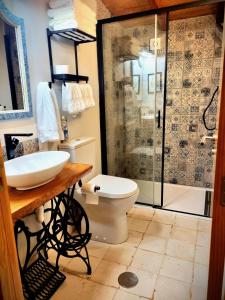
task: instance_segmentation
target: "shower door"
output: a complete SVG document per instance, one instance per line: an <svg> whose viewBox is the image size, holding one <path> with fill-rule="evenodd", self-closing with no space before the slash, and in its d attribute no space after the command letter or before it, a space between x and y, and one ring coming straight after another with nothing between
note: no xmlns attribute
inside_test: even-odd
<svg viewBox="0 0 225 300"><path fill-rule="evenodd" d="M161 206L163 164L162 160L164 117L164 101L166 38L166 32L167 20L166 15L150 15L143 17L135 18L98 24L98 34L100 38L99 62L100 78L100 92L102 151L103 173L132 179L136 181L140 190L139 203Z"/></svg>

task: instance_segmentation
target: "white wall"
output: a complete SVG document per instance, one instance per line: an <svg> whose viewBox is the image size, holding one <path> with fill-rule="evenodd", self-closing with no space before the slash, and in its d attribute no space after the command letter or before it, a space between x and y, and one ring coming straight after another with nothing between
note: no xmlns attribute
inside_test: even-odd
<svg viewBox="0 0 225 300"><path fill-rule="evenodd" d="M50 81L50 73L46 33L48 19L47 17L45 4L41 1L19 0L5 0L8 7L12 12L20 17L24 18L25 24L28 59L30 74L31 90L34 113L35 116L35 106L36 88L39 81ZM97 142L97 169L100 173L101 168L100 157L100 131L99 127L98 88L97 55L96 48L96 43L80 45L78 50L79 64L79 68L80 74L89 76L91 84L93 88L96 106L85 112L75 119L69 118L69 130L70 138L81 136L92 136L96 138ZM36 126L35 117L29 119L8 121L0 121L0 142L4 144L3 134L13 132L32 132L36 137ZM73 45L69 42L53 42L54 64L68 64L74 67L74 54ZM96 14L96 0L77 0L76 3L77 10L75 15L79 16L79 14L83 16L87 15L87 21L82 23L82 29L85 30L85 25L88 31L94 28L96 21L94 17ZM61 84L58 83L54 85L58 98L61 107ZM82 4L88 5L86 7Z"/></svg>

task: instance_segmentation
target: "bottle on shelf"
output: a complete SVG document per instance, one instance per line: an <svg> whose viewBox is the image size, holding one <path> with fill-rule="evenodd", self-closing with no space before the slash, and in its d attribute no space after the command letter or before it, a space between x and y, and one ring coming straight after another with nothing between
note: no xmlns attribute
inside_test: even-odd
<svg viewBox="0 0 225 300"><path fill-rule="evenodd" d="M67 118L64 116L62 116L61 120L61 124L64 135L64 140L68 140L69 139L68 128Z"/></svg>

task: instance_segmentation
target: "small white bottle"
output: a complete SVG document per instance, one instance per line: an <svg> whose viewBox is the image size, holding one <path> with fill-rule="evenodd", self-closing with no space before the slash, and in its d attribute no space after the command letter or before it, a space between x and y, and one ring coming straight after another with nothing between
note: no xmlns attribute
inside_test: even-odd
<svg viewBox="0 0 225 300"><path fill-rule="evenodd" d="M65 116L62 116L61 120L61 124L64 135L64 139L65 141L69 139L68 129L68 125L67 120Z"/></svg>

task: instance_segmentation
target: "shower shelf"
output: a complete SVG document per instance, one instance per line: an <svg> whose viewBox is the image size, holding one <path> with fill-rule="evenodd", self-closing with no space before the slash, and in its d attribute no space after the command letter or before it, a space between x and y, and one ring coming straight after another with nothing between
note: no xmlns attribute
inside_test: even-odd
<svg viewBox="0 0 225 300"><path fill-rule="evenodd" d="M54 83L56 79L57 80L63 81L64 83L69 81L70 82L72 81L77 82L84 81L88 82L89 78L86 76L79 75L78 64L78 55L77 48L79 44L83 44L93 42L95 42L97 38L85 32L75 28L71 28L71 29L60 30L54 31L47 29L48 48L49 52L49 57L51 73L51 82ZM76 74L54 74L53 67L53 58L52 51L51 38L54 36L58 36L64 39L68 40L73 41L74 46L75 58L75 62Z"/></svg>
<svg viewBox="0 0 225 300"><path fill-rule="evenodd" d="M120 62L124 62L138 59L140 57L133 55L126 55L128 56L123 56L119 57Z"/></svg>

